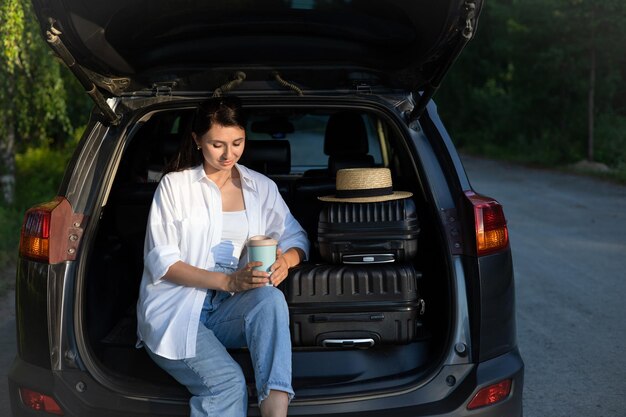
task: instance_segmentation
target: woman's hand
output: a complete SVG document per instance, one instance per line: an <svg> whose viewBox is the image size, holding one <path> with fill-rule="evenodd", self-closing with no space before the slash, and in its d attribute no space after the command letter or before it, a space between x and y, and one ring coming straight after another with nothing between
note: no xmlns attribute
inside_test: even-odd
<svg viewBox="0 0 626 417"><path fill-rule="evenodd" d="M288 276L289 268L296 266L300 263L304 256L304 252L298 248L290 248L283 254L281 250L277 249L276 261L270 267L271 274L270 278L272 285L277 286Z"/></svg>
<svg viewBox="0 0 626 417"><path fill-rule="evenodd" d="M273 286L277 286L287 277L289 268L290 267L287 258L282 253L281 249L277 249L276 254L276 260L270 267L271 274L270 276L270 280Z"/></svg>
<svg viewBox="0 0 626 417"><path fill-rule="evenodd" d="M264 286L270 282L269 277L270 274L264 271L258 271L253 269L254 267L261 266L262 262L249 262L244 268L236 271L229 275L228 278L226 291L233 292L240 292Z"/></svg>

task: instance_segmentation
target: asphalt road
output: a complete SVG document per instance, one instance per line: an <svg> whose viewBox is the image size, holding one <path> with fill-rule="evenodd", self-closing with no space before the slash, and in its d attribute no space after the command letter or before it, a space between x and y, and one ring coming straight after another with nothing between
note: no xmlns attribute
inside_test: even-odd
<svg viewBox="0 0 626 417"><path fill-rule="evenodd" d="M493 197L503 204L509 225L517 292L518 342L525 364L524 417L626 417L626 252L626 187L578 176L539 170L533 170L479 159L465 158L464 165L476 191Z"/></svg>
<svg viewBox="0 0 626 417"><path fill-rule="evenodd" d="M626 304L623 300L626 296L626 187L584 177L522 167L472 158L465 158L465 165L476 191L494 197L502 203L508 218L516 279L519 346L526 364L524 403L526 417L626 417ZM9 416L6 375L15 353L15 317L8 313L6 306L0 309L0 343L0 416Z"/></svg>
<svg viewBox="0 0 626 417"><path fill-rule="evenodd" d="M14 307L14 293L12 292L0 299L0 416L7 417L11 417L8 393L8 385L7 378L8 372L16 352L16 333Z"/></svg>

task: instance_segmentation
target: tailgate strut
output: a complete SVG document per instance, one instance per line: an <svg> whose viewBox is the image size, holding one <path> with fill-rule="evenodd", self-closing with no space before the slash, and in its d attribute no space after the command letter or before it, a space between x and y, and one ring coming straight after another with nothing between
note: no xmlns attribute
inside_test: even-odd
<svg viewBox="0 0 626 417"><path fill-rule="evenodd" d="M115 125L119 123L121 117L115 113L111 107L106 102L102 94L88 75L76 62L74 58L65 46L60 38L61 32L52 25L46 33L47 41L51 47L76 77L89 95L103 114L109 124Z"/></svg>
<svg viewBox="0 0 626 417"><path fill-rule="evenodd" d="M451 52L441 59L445 60L445 64L440 67L440 69L428 83L421 95L417 92L413 92L414 99L418 97L420 98L408 117L407 124L410 125L421 117L428 103L439 87L443 78L464 48L474 35L477 18L476 3L472 0L467 0L464 5L464 15L463 13L464 24L459 41L456 46Z"/></svg>

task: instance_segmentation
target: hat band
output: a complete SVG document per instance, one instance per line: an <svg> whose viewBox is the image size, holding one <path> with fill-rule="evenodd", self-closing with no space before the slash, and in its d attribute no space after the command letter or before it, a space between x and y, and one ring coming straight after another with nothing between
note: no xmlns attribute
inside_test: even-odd
<svg viewBox="0 0 626 417"><path fill-rule="evenodd" d="M371 197L389 195L393 194L393 187L386 187L384 188L360 189L336 190L335 196L338 198Z"/></svg>

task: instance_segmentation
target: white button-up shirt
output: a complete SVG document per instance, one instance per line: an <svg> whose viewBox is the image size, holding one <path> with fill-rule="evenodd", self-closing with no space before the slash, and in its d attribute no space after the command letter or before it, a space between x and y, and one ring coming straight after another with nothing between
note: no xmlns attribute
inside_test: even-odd
<svg viewBox="0 0 626 417"><path fill-rule="evenodd" d="M198 323L207 289L182 286L162 279L171 265L179 261L204 269L210 269L216 264L213 249L219 244L222 234L222 204L220 191L216 184L206 177L202 164L197 167L178 172L169 173L162 178L155 193L149 215L144 247L144 267L137 309L139 342L145 343L154 353L169 359L194 358ZM284 252L291 248L301 248L308 258L309 244L306 233L291 214L275 183L263 175L240 165L235 165L240 174L244 201L248 218L249 236L268 235L279 241L278 247ZM239 264L241 268L246 262L246 255L242 254Z"/></svg>

